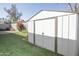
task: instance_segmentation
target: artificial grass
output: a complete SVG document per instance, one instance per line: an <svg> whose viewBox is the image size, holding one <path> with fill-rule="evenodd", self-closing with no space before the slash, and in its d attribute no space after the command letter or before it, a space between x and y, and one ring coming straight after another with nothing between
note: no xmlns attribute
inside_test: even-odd
<svg viewBox="0 0 79 59"><path fill-rule="evenodd" d="M48 50L35 46L29 43L28 42L27 37L27 33L23 32L15 32L17 33L4 34L0 34L0 56L55 56L55 53L52 52ZM58 54L57 53L57 55L58 55Z"/></svg>

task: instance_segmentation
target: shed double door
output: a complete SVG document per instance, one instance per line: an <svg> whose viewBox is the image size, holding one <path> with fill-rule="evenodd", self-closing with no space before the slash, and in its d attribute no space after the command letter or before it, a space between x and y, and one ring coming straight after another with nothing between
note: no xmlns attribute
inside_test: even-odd
<svg viewBox="0 0 79 59"><path fill-rule="evenodd" d="M55 47L55 21L56 19L54 17L53 19L39 20L35 21L35 45L37 45L43 48L50 49L48 50L54 51Z"/></svg>

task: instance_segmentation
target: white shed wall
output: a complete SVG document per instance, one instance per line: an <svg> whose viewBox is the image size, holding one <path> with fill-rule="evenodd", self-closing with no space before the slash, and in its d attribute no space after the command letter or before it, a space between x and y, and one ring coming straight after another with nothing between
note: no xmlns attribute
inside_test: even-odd
<svg viewBox="0 0 79 59"><path fill-rule="evenodd" d="M48 18L49 17L58 16L57 19L58 17L57 21L58 19L58 33L57 37L58 43L57 41L58 49L58 53L65 55L69 56L68 55L74 56L72 55L77 55L77 34L76 36L77 32L76 34L77 30L76 32L77 28L77 14L68 13L54 12L51 13L50 11L48 15L48 12L44 11L45 12L42 12L37 15L28 22L28 30L29 34L28 35L28 39L30 43L34 43L34 39L33 41L34 37L34 21L32 20L36 20L35 23L35 44L43 48L50 49L48 50L54 51L55 47L54 49L55 40L54 42L55 38L55 34L54 36L55 32L55 21L52 20L54 19L50 19L46 20L48 19L44 20L41 20L37 21L37 19ZM61 15L66 15L64 16L59 16ZM44 31L44 35L43 33Z"/></svg>
<svg viewBox="0 0 79 59"><path fill-rule="evenodd" d="M77 16L75 13L74 15L70 15L61 17L58 17L58 53L60 53L64 55L77 55L77 51L76 53L77 49L77 42L76 35L77 33L76 32L77 28L76 30L77 26L77 23L76 25L77 21Z"/></svg>
<svg viewBox="0 0 79 59"><path fill-rule="evenodd" d="M33 44L34 42L34 22L32 21L30 22L28 22L28 41Z"/></svg>

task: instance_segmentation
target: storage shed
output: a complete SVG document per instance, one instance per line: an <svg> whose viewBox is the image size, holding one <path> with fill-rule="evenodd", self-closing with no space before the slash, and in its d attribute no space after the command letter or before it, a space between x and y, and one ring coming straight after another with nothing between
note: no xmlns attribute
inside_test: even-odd
<svg viewBox="0 0 79 59"><path fill-rule="evenodd" d="M31 43L43 48L45 48L51 51L56 52L63 55L68 56L72 56L79 55L79 30L78 32L79 28L79 17L78 17L79 15L75 13L65 12L50 11L49 10L45 11L47 10L41 10L41 11L37 13L37 14L30 18L31 19L27 22L28 24L28 41Z"/></svg>

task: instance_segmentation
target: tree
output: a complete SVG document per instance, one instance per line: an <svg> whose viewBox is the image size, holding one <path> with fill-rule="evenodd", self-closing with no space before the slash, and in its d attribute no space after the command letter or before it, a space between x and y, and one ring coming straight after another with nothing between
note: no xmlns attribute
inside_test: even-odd
<svg viewBox="0 0 79 59"><path fill-rule="evenodd" d="M69 3L67 4L69 7L71 12L79 13L79 3Z"/></svg>
<svg viewBox="0 0 79 59"><path fill-rule="evenodd" d="M20 20L20 18L22 15L22 13L19 13L17 9L15 4L12 4L10 9L8 9L4 8L4 9L8 14L7 18L8 16L11 21L12 22L16 22L19 18Z"/></svg>

